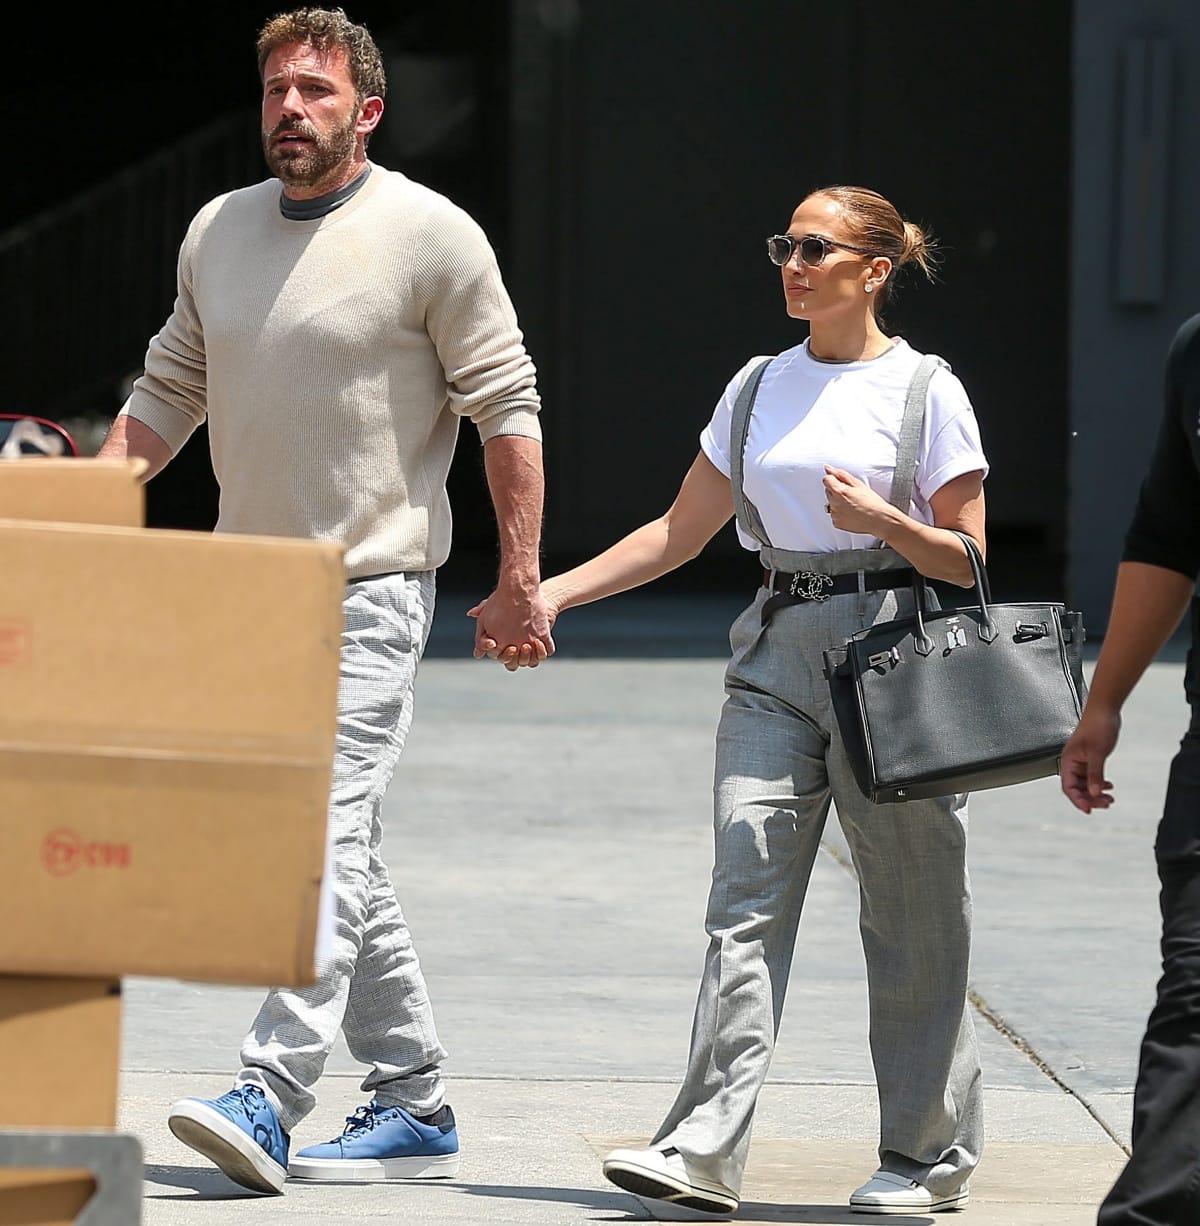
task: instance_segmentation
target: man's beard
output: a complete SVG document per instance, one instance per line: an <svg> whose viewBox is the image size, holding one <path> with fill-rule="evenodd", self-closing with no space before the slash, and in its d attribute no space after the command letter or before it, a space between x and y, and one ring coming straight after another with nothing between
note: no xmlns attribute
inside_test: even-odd
<svg viewBox="0 0 1200 1226"><path fill-rule="evenodd" d="M312 187L349 159L355 150L357 115L351 117L346 126L323 136L311 125L303 121L282 121L272 130L262 134L264 155L271 171L287 186ZM273 143L275 137L284 132L294 132L307 138L313 143L303 146L277 145Z"/></svg>

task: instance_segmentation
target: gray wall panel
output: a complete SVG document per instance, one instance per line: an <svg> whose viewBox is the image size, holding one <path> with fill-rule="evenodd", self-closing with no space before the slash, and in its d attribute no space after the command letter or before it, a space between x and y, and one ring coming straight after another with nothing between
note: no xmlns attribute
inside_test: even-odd
<svg viewBox="0 0 1200 1226"><path fill-rule="evenodd" d="M1162 363L1173 333L1183 320L1200 309L1200 234L1195 221L1200 194L1200 7L1190 0L1076 0L1074 46L1074 153L1071 252L1069 584L1091 630L1100 634L1105 626L1124 533L1153 443L1162 407ZM1128 100L1142 111L1132 128L1145 134L1146 154L1140 160L1127 145L1127 49L1133 40L1164 38L1169 48L1168 121L1165 136L1165 177L1159 181L1154 162L1159 156L1152 120L1153 98L1144 93ZM1121 287L1122 252L1138 243L1146 260L1155 261L1159 242L1163 251L1161 291L1147 294L1151 300L1132 304ZM1129 214L1129 174L1142 176L1143 215ZM1146 236L1157 219L1160 202L1166 233ZM1165 184L1165 200L1158 201L1159 183Z"/></svg>

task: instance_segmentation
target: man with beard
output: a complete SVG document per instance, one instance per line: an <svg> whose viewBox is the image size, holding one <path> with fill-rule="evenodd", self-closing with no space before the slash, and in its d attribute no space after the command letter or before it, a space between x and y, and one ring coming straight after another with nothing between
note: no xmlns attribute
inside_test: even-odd
<svg viewBox="0 0 1200 1226"><path fill-rule="evenodd" d="M414 676L433 614L435 570L448 556L451 528L446 479L462 417L478 428L500 541L500 574L476 624L476 641L536 642L553 651L546 611L538 590L543 485L537 380L492 250L478 224L444 197L367 159L365 147L385 108L382 58L369 33L340 10L302 8L270 19L258 36L264 154L275 178L221 196L199 209L181 245L174 310L148 348L144 367L100 454L143 457L153 477L205 419L221 497L216 531L336 540L344 544L347 578L336 750L329 816L336 918L333 952L310 989L270 991L244 1041L233 1089L217 1099L185 1098L171 1107L169 1128L240 1184L264 1193L281 1192L285 1176L330 1180L453 1177L458 1171L458 1139L440 1068L444 1057L418 959L382 857L380 808L411 720ZM370 1095L340 1137L289 1156L289 1134L316 1104L313 1090L340 1028L354 1057L371 1068L362 1086ZM266 865L242 865L246 941L272 917L255 908L254 877Z"/></svg>

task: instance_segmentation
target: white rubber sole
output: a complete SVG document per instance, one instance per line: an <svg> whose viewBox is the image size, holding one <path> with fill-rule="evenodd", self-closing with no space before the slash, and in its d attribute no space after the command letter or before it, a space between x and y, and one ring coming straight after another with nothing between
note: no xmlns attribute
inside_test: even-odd
<svg viewBox="0 0 1200 1226"><path fill-rule="evenodd" d="M885 1203L866 1200L859 1200L852 1196L849 1202L849 1207L852 1212L867 1214L885 1215L916 1214L953 1211L964 1209L969 1205L969 1192L961 1191L949 1197L937 1198L920 1202L915 1197L905 1204L895 1200Z"/></svg>
<svg viewBox="0 0 1200 1226"><path fill-rule="evenodd" d="M305 1158L298 1156L289 1162L288 1173L289 1178L312 1180L365 1182L441 1178L456 1178L459 1172L460 1160L458 1153L445 1155L419 1156L372 1160L324 1159Z"/></svg>
<svg viewBox="0 0 1200 1226"><path fill-rule="evenodd" d="M727 1189L680 1179L656 1167L639 1161L634 1150L623 1154L617 1151L602 1163L603 1174L615 1185L637 1196L660 1200L688 1209L715 1214L730 1214L737 1210L739 1201Z"/></svg>
<svg viewBox="0 0 1200 1226"><path fill-rule="evenodd" d="M265 1194L281 1194L287 1172L244 1132L219 1112L196 1100L184 1099L173 1105L167 1118L170 1131L183 1143L212 1161L229 1178L240 1185Z"/></svg>

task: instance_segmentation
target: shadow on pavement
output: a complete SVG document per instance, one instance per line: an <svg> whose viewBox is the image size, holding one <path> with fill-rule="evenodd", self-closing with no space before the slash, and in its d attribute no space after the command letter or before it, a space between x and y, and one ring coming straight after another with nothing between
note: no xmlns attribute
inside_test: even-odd
<svg viewBox="0 0 1200 1226"><path fill-rule="evenodd" d="M145 1183L160 1188L164 1187L182 1189L194 1194L189 1199L222 1200L255 1199L267 1199L262 1194L239 1187L219 1171L211 1167L185 1167L166 1165L146 1165L144 1172ZM160 1192L148 1186L145 1195L147 1199L184 1199L177 1194Z"/></svg>
<svg viewBox="0 0 1200 1226"><path fill-rule="evenodd" d="M811 1223L826 1226L862 1226L865 1216L850 1211L845 1205L805 1204L785 1204L743 1201L735 1214L725 1215L690 1212L665 1203L648 1211L631 1194L559 1187L456 1184L456 1190L471 1195L505 1199L571 1203L599 1210L621 1210L620 1201L635 1201L639 1209L627 1211L625 1216L599 1219L616 1222L645 1221L647 1211L654 1215L650 1220ZM888 1214L890 1226L933 1226L933 1219L927 1215L906 1215Z"/></svg>

